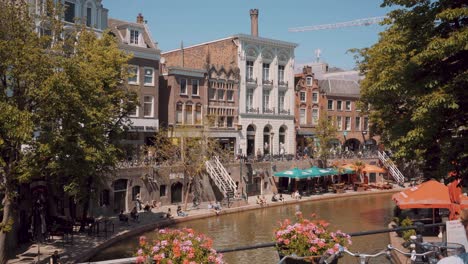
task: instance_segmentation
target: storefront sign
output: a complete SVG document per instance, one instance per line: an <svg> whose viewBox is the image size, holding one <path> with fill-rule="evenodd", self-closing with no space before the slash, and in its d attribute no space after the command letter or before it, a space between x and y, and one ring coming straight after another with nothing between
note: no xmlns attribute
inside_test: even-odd
<svg viewBox="0 0 468 264"><path fill-rule="evenodd" d="M453 220L451 221L446 221L447 235L447 242L450 243L456 243L461 244L465 246L465 250L468 251L468 243L465 229L459 220Z"/></svg>

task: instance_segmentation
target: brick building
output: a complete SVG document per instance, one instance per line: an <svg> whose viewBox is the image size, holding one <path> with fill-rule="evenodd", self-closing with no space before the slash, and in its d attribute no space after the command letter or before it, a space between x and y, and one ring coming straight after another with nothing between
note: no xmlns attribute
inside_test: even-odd
<svg viewBox="0 0 468 264"><path fill-rule="evenodd" d="M206 70L208 75L208 105L206 114L215 119L219 129L223 126L229 129L227 139L230 147L234 149L236 153L247 155L280 153L280 145L288 153L295 153L294 110L294 77L293 73L294 57L294 51L296 44L282 41L258 37L258 10L254 9L250 11L252 31L252 35L239 34L225 38L162 53L166 61L166 68L178 67L202 70ZM224 133L221 129L217 133Z"/></svg>

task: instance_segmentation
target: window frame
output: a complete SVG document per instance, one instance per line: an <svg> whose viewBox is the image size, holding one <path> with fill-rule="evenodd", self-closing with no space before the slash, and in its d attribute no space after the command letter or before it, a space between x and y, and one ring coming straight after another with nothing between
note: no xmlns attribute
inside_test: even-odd
<svg viewBox="0 0 468 264"><path fill-rule="evenodd" d="M318 103L319 101L319 93L317 92L312 92L312 102L314 103ZM316 95L316 100L314 100L314 95Z"/></svg>
<svg viewBox="0 0 468 264"><path fill-rule="evenodd" d="M312 124L314 125L318 125L319 121L319 116L320 112L319 108L315 107L314 108L313 107L311 111L312 115ZM314 110L316 110L316 116L314 116ZM315 117L317 118L314 118Z"/></svg>
<svg viewBox="0 0 468 264"><path fill-rule="evenodd" d="M306 78L306 86L312 86L313 84L313 77L309 77L311 76L307 77Z"/></svg>
<svg viewBox="0 0 468 264"><path fill-rule="evenodd" d="M263 63L262 66L262 80L269 81L270 79L270 63Z"/></svg>
<svg viewBox="0 0 468 264"><path fill-rule="evenodd" d="M307 124L307 109L305 108L300 108L299 111L299 124Z"/></svg>
<svg viewBox="0 0 468 264"><path fill-rule="evenodd" d="M349 116L345 116L345 121L344 119L345 124L344 127L345 131L351 131L352 123L351 117Z"/></svg>
<svg viewBox="0 0 468 264"><path fill-rule="evenodd" d="M227 90L226 95L227 101L232 102L236 101L234 99L234 90ZM228 95L231 94L231 96Z"/></svg>
<svg viewBox="0 0 468 264"><path fill-rule="evenodd" d="M346 100L345 103L345 111L352 111L352 102L348 100ZM349 105L349 109L348 107Z"/></svg>
<svg viewBox="0 0 468 264"><path fill-rule="evenodd" d="M252 89L247 89L246 94L246 107L249 108L253 108L254 106L254 99L253 101L254 94L254 90Z"/></svg>
<svg viewBox="0 0 468 264"><path fill-rule="evenodd" d="M306 92L302 91L301 91L299 95L300 95L300 102L304 102L305 104L306 100Z"/></svg>
<svg viewBox="0 0 468 264"><path fill-rule="evenodd" d="M129 31L129 39L128 41L129 45L140 46L140 36L141 34L139 30L138 29L130 28Z"/></svg>
<svg viewBox="0 0 468 264"><path fill-rule="evenodd" d="M153 118L154 116L154 96L150 95L144 95L143 98L143 117L148 118ZM151 110L150 115L146 115L145 110L146 105L149 104L145 99L147 98L151 98Z"/></svg>
<svg viewBox="0 0 468 264"><path fill-rule="evenodd" d="M143 80L144 86L154 86L154 79L155 71L153 67L144 67L144 73ZM149 76L146 74L146 70L150 70L152 71L151 78L151 83L146 82L146 78Z"/></svg>
<svg viewBox="0 0 468 264"><path fill-rule="evenodd" d="M129 71L131 68L136 69L135 76L136 77L128 77L128 84L137 85L139 85L139 80L140 82L139 77L140 74L139 70L139 66L137 65L129 65L128 67ZM136 80L134 81L130 81L130 78L136 78Z"/></svg>
<svg viewBox="0 0 468 264"><path fill-rule="evenodd" d="M356 116L355 119L355 127L354 125L355 131L361 131L361 118L360 116Z"/></svg>
<svg viewBox="0 0 468 264"><path fill-rule="evenodd" d="M327 110L334 110L334 104L335 106L334 101L333 99L332 99L328 99L327 102ZM331 103L331 109L330 106L330 101Z"/></svg>
<svg viewBox="0 0 468 264"><path fill-rule="evenodd" d="M338 131L343 131L343 121L342 116L336 116L337 130Z"/></svg>
<svg viewBox="0 0 468 264"><path fill-rule="evenodd" d="M191 79L192 92L192 96L199 96L199 80L197 79ZM197 93L194 93L194 83L196 83L196 87Z"/></svg>
<svg viewBox="0 0 468 264"><path fill-rule="evenodd" d="M246 63L246 77L248 81L248 79L252 79L254 78L253 74L254 70L254 61L250 60L247 60Z"/></svg>
<svg viewBox="0 0 468 264"><path fill-rule="evenodd" d="M343 101L341 100L337 100L337 104L336 109L338 111L342 111L343 109Z"/></svg>
<svg viewBox="0 0 468 264"><path fill-rule="evenodd" d="M270 90L268 90L264 89L262 95L262 104L263 110L270 110L270 106L271 94Z"/></svg>
<svg viewBox="0 0 468 264"><path fill-rule="evenodd" d="M179 91L180 95L188 95L188 90L187 92L188 88L188 83L187 78L180 78L179 81ZM185 89L183 93L182 91L183 87L183 81L185 81L184 89Z"/></svg>
<svg viewBox="0 0 468 264"><path fill-rule="evenodd" d="M75 23L76 13L76 2L74 1L64 1L64 5L63 18L64 21L70 23ZM72 16L71 21L67 20L67 12L69 7L66 5L69 4L73 5L73 18Z"/></svg>
<svg viewBox="0 0 468 264"><path fill-rule="evenodd" d="M285 78L285 66L283 65L279 65L278 68L278 82L280 83L285 81L284 76Z"/></svg>

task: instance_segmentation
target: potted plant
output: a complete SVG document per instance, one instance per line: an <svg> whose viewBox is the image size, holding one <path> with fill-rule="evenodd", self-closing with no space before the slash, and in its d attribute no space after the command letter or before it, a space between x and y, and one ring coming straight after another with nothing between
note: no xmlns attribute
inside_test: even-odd
<svg viewBox="0 0 468 264"><path fill-rule="evenodd" d="M334 232L328 230L329 223L322 220L309 220L304 218L301 212L296 212L297 221L293 223L288 219L286 219L280 223L280 227L275 230L275 234L276 248L281 259L285 256L289 256L293 255L307 258L300 260L287 260L287 263L318 263L321 257L328 255L331 255L338 252L340 246L346 247L352 243L349 235L338 230ZM311 216L315 219L315 214ZM337 258L336 260L332 263L337 263Z"/></svg>
<svg viewBox="0 0 468 264"><path fill-rule="evenodd" d="M151 241L147 241L146 237L142 236L139 241L139 248L136 255L137 256L136 263L153 264L192 264L199 263L220 264L224 263L222 255L217 253L212 247L213 243L212 239L202 234L195 233L193 229L187 228L183 228L181 229L162 229L156 230L156 237Z"/></svg>

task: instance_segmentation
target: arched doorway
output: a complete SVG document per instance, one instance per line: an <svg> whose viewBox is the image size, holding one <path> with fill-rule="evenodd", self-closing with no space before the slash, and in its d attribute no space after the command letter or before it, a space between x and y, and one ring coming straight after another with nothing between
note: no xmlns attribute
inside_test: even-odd
<svg viewBox="0 0 468 264"><path fill-rule="evenodd" d="M255 128L253 125L249 125L247 128L247 156L254 155L255 155L255 132L256 134Z"/></svg>
<svg viewBox="0 0 468 264"><path fill-rule="evenodd" d="M183 187L182 183L178 182L171 185L171 203L181 203L182 201L182 191Z"/></svg>
<svg viewBox="0 0 468 264"><path fill-rule="evenodd" d="M265 155L270 154L271 136L271 129L269 126L265 126L263 132L263 154Z"/></svg>
<svg viewBox="0 0 468 264"><path fill-rule="evenodd" d="M365 142L364 146L364 150L372 151L377 150L377 144L376 140L371 138L372 139L367 139Z"/></svg>
<svg viewBox="0 0 468 264"><path fill-rule="evenodd" d="M285 126L281 126L279 130L278 138L279 142L279 153L283 155L284 154L286 154L286 148L285 144L286 136L286 128Z"/></svg>
<svg viewBox="0 0 468 264"><path fill-rule="evenodd" d="M127 179L120 179L113 182L114 194L114 211L116 212L120 212L121 210L126 211L126 199L127 183Z"/></svg>
<svg viewBox="0 0 468 264"><path fill-rule="evenodd" d="M359 151L360 147L360 141L354 138L349 138L351 139L347 139L344 144L344 148L345 152L346 150L356 152L354 151Z"/></svg>

